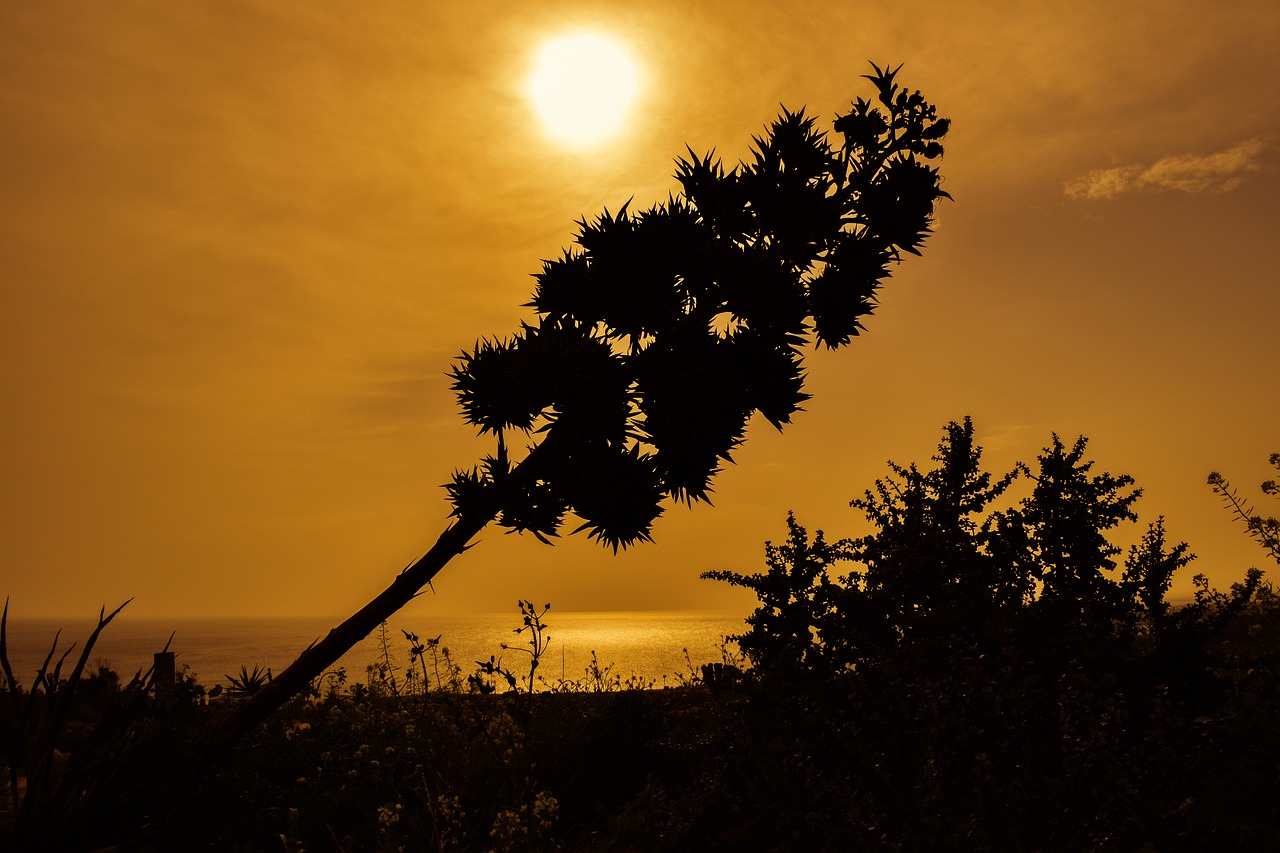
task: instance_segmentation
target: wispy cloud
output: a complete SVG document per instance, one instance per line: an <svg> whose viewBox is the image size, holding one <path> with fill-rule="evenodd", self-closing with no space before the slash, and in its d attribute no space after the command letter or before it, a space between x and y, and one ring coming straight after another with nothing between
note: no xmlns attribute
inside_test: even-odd
<svg viewBox="0 0 1280 853"><path fill-rule="evenodd" d="M1064 194L1073 199L1109 199L1128 192L1177 190L1185 193L1224 192L1232 190L1242 182L1244 174L1261 170L1259 158L1264 148L1263 140L1255 138L1241 142L1230 148L1207 155L1184 154L1161 158L1151 165L1131 164L1093 171L1064 183Z"/></svg>

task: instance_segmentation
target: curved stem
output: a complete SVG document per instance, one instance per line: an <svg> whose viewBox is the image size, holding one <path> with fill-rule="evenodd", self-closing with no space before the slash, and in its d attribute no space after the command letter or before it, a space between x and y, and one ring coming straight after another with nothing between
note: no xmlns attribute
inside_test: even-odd
<svg viewBox="0 0 1280 853"><path fill-rule="evenodd" d="M293 697L305 692L310 685L354 646L416 596L450 560L470 547L471 539L499 514L512 491L524 488L538 478L548 456L555 453L556 437L554 429L500 482L495 485L487 501L450 524L426 553L400 573L385 590L318 641L303 651L293 663L214 727L205 753L225 748L253 729Z"/></svg>

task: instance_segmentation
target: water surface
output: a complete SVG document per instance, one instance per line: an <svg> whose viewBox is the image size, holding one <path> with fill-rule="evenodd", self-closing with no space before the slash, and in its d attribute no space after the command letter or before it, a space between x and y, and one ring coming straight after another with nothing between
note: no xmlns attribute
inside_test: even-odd
<svg viewBox="0 0 1280 853"><path fill-rule="evenodd" d="M721 644L725 635L743 631L743 618L717 612L663 611L552 612L546 616L550 641L537 674L549 680L582 678L594 650L601 665L613 665L613 672L625 678L631 674L657 683L676 684L677 677L704 663L722 660ZM205 686L223 683L242 666L282 670L310 643L326 634L340 619L312 618L129 618L123 613L105 629L90 656L90 664L107 663L125 678L151 665L153 655L169 642L180 670L183 666ZM476 670L475 661L498 657L517 674L527 673L529 656L500 646L525 647L530 635L513 633L521 625L518 613L392 618L386 634L393 663L403 668L409 661L409 651L402 630L410 630L424 640L438 636L466 675ZM77 646L63 667L68 674L96 622L88 620L10 619L8 630L8 655L18 680L28 687L60 628L59 655L74 641ZM364 680L367 666L383 656L377 631L357 645L339 663L352 679Z"/></svg>

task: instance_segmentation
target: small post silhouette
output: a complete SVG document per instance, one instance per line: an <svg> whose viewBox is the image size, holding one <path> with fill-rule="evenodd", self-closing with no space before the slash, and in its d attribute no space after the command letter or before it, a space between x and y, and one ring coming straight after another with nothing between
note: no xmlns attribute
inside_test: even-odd
<svg viewBox="0 0 1280 853"><path fill-rule="evenodd" d="M158 692L170 690L176 686L176 678L175 653L171 651L164 651L153 654L153 683Z"/></svg>

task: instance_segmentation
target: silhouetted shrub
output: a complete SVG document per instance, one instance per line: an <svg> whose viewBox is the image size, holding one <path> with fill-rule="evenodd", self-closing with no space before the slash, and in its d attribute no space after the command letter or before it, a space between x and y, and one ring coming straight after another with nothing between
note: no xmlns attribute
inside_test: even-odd
<svg viewBox="0 0 1280 853"><path fill-rule="evenodd" d="M1083 436L1068 448L1055 434L1033 467L1021 463L998 479L983 470L971 420L947 425L931 470L889 463L891 473L853 502L875 529L868 536L828 543L820 530L813 539L789 514L786 545L767 544L765 573L709 572L702 576L752 589L761 604L746 620L750 630L735 638L760 675L790 677L806 673L828 677L857 670L902 645L926 640L991 649L1015 639L1030 653L1051 657L1068 647L1093 648L1099 656L1184 653L1230 621L1251 598L1261 576L1252 571L1226 595L1201 584L1194 603L1173 613L1165 598L1174 574L1193 560L1185 543L1169 545L1162 517L1153 522L1120 564L1121 549L1108 539L1109 531L1138 519L1132 508L1141 493L1130 476L1093 472ZM1018 477L1030 480L1030 492L1012 505L1000 507Z"/></svg>

